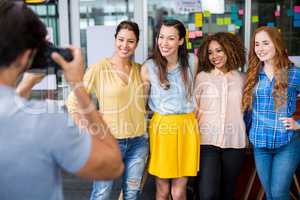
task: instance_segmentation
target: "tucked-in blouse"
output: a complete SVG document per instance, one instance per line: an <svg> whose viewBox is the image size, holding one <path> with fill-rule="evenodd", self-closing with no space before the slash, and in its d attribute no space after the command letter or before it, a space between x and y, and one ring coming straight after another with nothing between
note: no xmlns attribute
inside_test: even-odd
<svg viewBox="0 0 300 200"><path fill-rule="evenodd" d="M158 74L158 68L152 59L148 59L145 64L147 67L151 86L150 90L150 94L148 100L148 104L151 110L158 113L162 115L171 114L180 114L193 112L195 108L195 104L192 95L189 96L186 88L182 79L181 70L178 62L175 68L168 71L167 76L170 85L169 89L165 89L161 86ZM192 85L193 82L193 69L188 69L188 76Z"/></svg>
<svg viewBox="0 0 300 200"><path fill-rule="evenodd" d="M245 131L245 125L243 120L242 103L242 95L245 77L242 73L235 70L225 73L225 74L218 69L214 69L210 72L201 72L197 75L195 87L195 94L199 100L198 105L199 105L200 113L199 125L201 136L201 144L206 145L212 145L223 148L242 148L246 147L247 141L247 137Z"/></svg>
<svg viewBox="0 0 300 200"><path fill-rule="evenodd" d="M288 71L288 79L287 100L285 105L281 107L274 111L274 99L272 93L274 87L275 81L274 77L271 81L265 73L262 66L259 73L258 78L258 82L255 87L253 91L252 120L250 132L250 140L254 147L261 148L268 148L270 149L277 148L289 143L293 137L295 131L286 129L283 123L279 118L284 117L292 117L296 109L296 104L297 96L300 91L300 68L295 66L291 66ZM300 120L297 121L300 123Z"/></svg>
<svg viewBox="0 0 300 200"><path fill-rule="evenodd" d="M98 63L90 66L87 71L84 77L84 84L88 93L96 95L99 103L99 109L102 114L105 121L108 125L114 136L119 139L140 136L146 133L145 109L145 105L142 81L140 75L140 65L136 63L132 62L132 66L127 84L119 76L117 71L112 68L112 65L108 59L103 59ZM76 96L72 93L71 93L66 104L70 113L78 112Z"/></svg>

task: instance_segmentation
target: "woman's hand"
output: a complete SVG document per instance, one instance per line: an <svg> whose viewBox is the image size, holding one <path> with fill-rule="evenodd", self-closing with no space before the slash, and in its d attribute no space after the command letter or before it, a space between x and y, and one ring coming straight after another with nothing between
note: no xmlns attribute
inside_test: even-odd
<svg viewBox="0 0 300 200"><path fill-rule="evenodd" d="M300 129L300 125L297 121L292 118L288 118L284 117L283 118L279 118L279 120L280 120L284 123L284 127L285 126L287 130L298 130Z"/></svg>

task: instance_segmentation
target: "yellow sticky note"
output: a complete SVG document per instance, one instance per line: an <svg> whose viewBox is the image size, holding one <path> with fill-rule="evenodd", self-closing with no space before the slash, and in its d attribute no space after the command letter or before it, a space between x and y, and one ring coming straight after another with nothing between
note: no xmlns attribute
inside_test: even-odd
<svg viewBox="0 0 300 200"><path fill-rule="evenodd" d="M195 13L195 27L202 27L203 23L203 14L201 13Z"/></svg>
<svg viewBox="0 0 300 200"><path fill-rule="evenodd" d="M224 20L224 25L228 25L231 24L231 18L229 17L225 17Z"/></svg>
<svg viewBox="0 0 300 200"><path fill-rule="evenodd" d="M192 49L192 43L191 42L187 42L187 49Z"/></svg>
<svg viewBox="0 0 300 200"><path fill-rule="evenodd" d="M218 26L219 25L224 25L224 19L222 18L217 18L216 22Z"/></svg>
<svg viewBox="0 0 300 200"><path fill-rule="evenodd" d="M189 38L189 29L186 28L186 35L185 36L188 41Z"/></svg>
<svg viewBox="0 0 300 200"><path fill-rule="evenodd" d="M204 10L203 15L204 13L204 17L210 17L211 14L210 13L208 10Z"/></svg>
<svg viewBox="0 0 300 200"><path fill-rule="evenodd" d="M259 22L259 17L257 16L252 16L252 22L255 23Z"/></svg>

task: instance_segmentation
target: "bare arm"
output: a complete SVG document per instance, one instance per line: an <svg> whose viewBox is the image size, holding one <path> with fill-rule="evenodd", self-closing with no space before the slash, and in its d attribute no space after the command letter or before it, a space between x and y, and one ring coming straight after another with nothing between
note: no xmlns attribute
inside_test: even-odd
<svg viewBox="0 0 300 200"><path fill-rule="evenodd" d="M148 97L150 89L150 84L148 70L146 65L144 63L141 68L141 76L143 84L144 93L145 97L145 102L147 102Z"/></svg>
<svg viewBox="0 0 300 200"><path fill-rule="evenodd" d="M195 86L194 92L196 103L195 114L197 119L199 120L201 118L200 105L200 92L201 94L200 86L201 82L200 84L200 78L199 73L196 77Z"/></svg>
<svg viewBox="0 0 300 200"><path fill-rule="evenodd" d="M16 89L16 92L21 96L25 98L29 98L30 95L32 90L33 86L38 83L43 79L45 75L43 74L25 73L23 77L21 82L18 85Z"/></svg>
<svg viewBox="0 0 300 200"><path fill-rule="evenodd" d="M83 61L80 49L74 48L70 48L73 52L74 60L68 63L59 55L55 53L51 57L63 68L65 77L68 82L72 88L78 102L78 106L81 114L87 122L87 131L91 134L92 138L92 148L88 160L85 164L76 174L79 176L92 179L110 179L115 178L121 175L123 171L124 166L122 160L120 151L117 142L111 134L109 129L103 119L101 115L97 110L85 88L83 86L82 82L84 71L83 65ZM79 115L74 115L75 121L81 119Z"/></svg>

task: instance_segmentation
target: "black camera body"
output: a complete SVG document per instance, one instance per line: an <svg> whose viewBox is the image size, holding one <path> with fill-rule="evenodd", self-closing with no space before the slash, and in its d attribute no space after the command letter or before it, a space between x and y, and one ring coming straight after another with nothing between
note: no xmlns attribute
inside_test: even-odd
<svg viewBox="0 0 300 200"><path fill-rule="evenodd" d="M45 42L40 48L38 48L32 64L30 68L30 71L38 70L42 70L52 68L56 72L61 67L51 58L51 54L54 52L55 52L59 54L68 62L73 60L73 56L70 49L56 47L55 45L49 42Z"/></svg>

